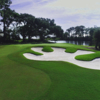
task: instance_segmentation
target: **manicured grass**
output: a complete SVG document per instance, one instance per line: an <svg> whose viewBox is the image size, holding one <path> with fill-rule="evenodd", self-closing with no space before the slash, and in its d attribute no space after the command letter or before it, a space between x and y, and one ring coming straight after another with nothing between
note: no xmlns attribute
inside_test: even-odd
<svg viewBox="0 0 100 100"><path fill-rule="evenodd" d="M100 58L100 52L96 52L94 53L82 55L79 55L75 57L75 59L85 61L90 61L97 58Z"/></svg>
<svg viewBox="0 0 100 100"><path fill-rule="evenodd" d="M4 48L0 48L0 95L0 100L100 100L100 93L99 95L100 89L100 70L94 70L83 68L73 64L67 62L55 61L38 61L30 60L26 59L23 55L23 53L27 52L31 52L30 49L31 47L36 46L46 46L48 45L52 47L60 47L65 48L70 47L77 48L85 50L84 46L79 46L68 44L34 44L36 45L29 44L19 45L21 44L17 45L6 45L2 47Z"/></svg>
<svg viewBox="0 0 100 100"><path fill-rule="evenodd" d="M31 50L31 48L25 48L27 49L23 52L28 53L30 53L36 55L42 55L44 54Z"/></svg>
<svg viewBox="0 0 100 100"><path fill-rule="evenodd" d="M70 48L66 48L65 52L70 53L74 53L78 50L76 48L68 47Z"/></svg>
<svg viewBox="0 0 100 100"><path fill-rule="evenodd" d="M26 52L26 48L29 46L4 46L4 48L0 49L1 54L0 55L0 100L31 100L35 99L35 98L40 96L45 92L47 91L50 86L51 82L51 81L47 74L44 72L38 69L30 67L31 66L26 65L26 63L22 64L19 61L21 60L19 56L19 52L23 51L23 48ZM34 61L33 63L29 63L32 64L34 67ZM21 57L23 57L24 58L22 54L21 53ZM14 56L9 56L11 55L16 55ZM16 59L14 62L15 57ZM35 65L36 67L36 64Z"/></svg>
<svg viewBox="0 0 100 100"><path fill-rule="evenodd" d="M42 51L47 52L53 52L54 50L49 46L44 46L42 50Z"/></svg>

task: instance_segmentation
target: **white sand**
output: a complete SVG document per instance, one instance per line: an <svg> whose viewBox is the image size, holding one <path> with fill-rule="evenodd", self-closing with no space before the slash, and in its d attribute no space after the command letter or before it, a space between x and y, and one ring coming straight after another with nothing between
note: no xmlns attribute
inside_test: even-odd
<svg viewBox="0 0 100 100"><path fill-rule="evenodd" d="M61 48L53 48L54 51L52 52L43 52L41 47L35 47L31 49L37 52L43 53L43 55L36 56L36 55L28 53L23 54L26 58L32 60L47 61L66 61L77 65L85 68L93 69L100 70L100 58L96 59L92 61L80 61L75 59L75 56L85 54L89 54L94 52L89 51L85 51L79 50L77 52L73 53L67 53L66 54L65 49Z"/></svg>

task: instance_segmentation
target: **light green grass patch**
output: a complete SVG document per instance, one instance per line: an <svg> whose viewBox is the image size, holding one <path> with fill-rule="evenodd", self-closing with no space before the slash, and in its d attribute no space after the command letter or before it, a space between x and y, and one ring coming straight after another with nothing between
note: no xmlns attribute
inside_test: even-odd
<svg viewBox="0 0 100 100"><path fill-rule="evenodd" d="M85 61L92 61L93 59L100 58L100 52L96 52L94 53L82 55L79 55L75 57L75 59Z"/></svg>
<svg viewBox="0 0 100 100"><path fill-rule="evenodd" d="M78 50L75 48L69 47L67 48L66 48L65 52L70 53L74 53Z"/></svg>
<svg viewBox="0 0 100 100"><path fill-rule="evenodd" d="M27 49L23 52L26 53L30 53L36 55L42 55L44 54L31 50L31 48L25 48Z"/></svg>
<svg viewBox="0 0 100 100"><path fill-rule="evenodd" d="M47 52L53 52L54 50L49 46L44 46L42 50L42 51Z"/></svg>

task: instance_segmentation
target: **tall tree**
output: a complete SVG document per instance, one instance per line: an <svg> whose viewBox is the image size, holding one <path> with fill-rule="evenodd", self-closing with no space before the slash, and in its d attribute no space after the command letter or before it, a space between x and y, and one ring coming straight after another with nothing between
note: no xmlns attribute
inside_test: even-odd
<svg viewBox="0 0 100 100"><path fill-rule="evenodd" d="M3 30L4 36L4 40L6 40L7 36L7 26L8 28L7 22L8 17L9 19L10 14L8 13L12 13L11 12L10 8L9 8L12 2L10 1L12 0L0 0L0 16L3 18L0 20L3 24Z"/></svg>
<svg viewBox="0 0 100 100"><path fill-rule="evenodd" d="M52 24L50 19L42 18L36 18L36 22L35 22L37 26L37 28L36 28L38 32L40 37L40 41L44 41L45 40L45 36L49 34L50 32L49 33L50 27L50 22Z"/></svg>
<svg viewBox="0 0 100 100"><path fill-rule="evenodd" d="M56 37L57 37L61 39L63 38L63 28L62 30L61 26L57 26L57 24L54 28Z"/></svg>
<svg viewBox="0 0 100 100"><path fill-rule="evenodd" d="M84 35L85 26L81 25L82 26L76 26L75 29L75 34L79 36L77 37L83 37Z"/></svg>
<svg viewBox="0 0 100 100"><path fill-rule="evenodd" d="M100 51L100 29L96 29L94 32L94 36L95 44L95 49L99 49Z"/></svg>
<svg viewBox="0 0 100 100"><path fill-rule="evenodd" d="M30 15L26 18L28 19L27 22L26 27L28 39L28 40L30 43L32 36L36 35L35 34L35 25L34 27L35 21L35 17L31 15Z"/></svg>
<svg viewBox="0 0 100 100"><path fill-rule="evenodd" d="M89 31L90 39L93 40L94 32L95 32L95 28L90 28Z"/></svg>
<svg viewBox="0 0 100 100"><path fill-rule="evenodd" d="M35 28L34 27L35 23L34 25L35 19L35 17L29 14L23 13L25 14L20 14L19 19L19 24L21 25L20 30L20 34L21 34L23 38L23 42L24 42L26 37L27 35L30 42L30 40L33 35L34 30Z"/></svg>
<svg viewBox="0 0 100 100"><path fill-rule="evenodd" d="M71 38L71 29L69 28L65 31L68 32L70 35Z"/></svg>
<svg viewBox="0 0 100 100"><path fill-rule="evenodd" d="M84 36L85 26L82 25L78 27L80 27L80 32L79 36L82 37Z"/></svg>
<svg viewBox="0 0 100 100"><path fill-rule="evenodd" d="M69 36L70 36L68 32L65 32L64 34L64 38L66 41Z"/></svg>

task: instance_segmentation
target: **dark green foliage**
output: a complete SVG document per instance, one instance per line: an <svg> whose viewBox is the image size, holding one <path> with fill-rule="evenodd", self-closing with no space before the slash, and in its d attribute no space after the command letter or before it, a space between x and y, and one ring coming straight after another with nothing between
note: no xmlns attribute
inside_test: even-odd
<svg viewBox="0 0 100 100"><path fill-rule="evenodd" d="M99 50L98 49L100 50L100 29L96 29L94 32L94 36L95 44L95 49Z"/></svg>
<svg viewBox="0 0 100 100"><path fill-rule="evenodd" d="M4 35L3 38L4 36L3 40L5 41L8 40L9 36L10 35L6 33L10 33L6 30L8 30L9 26L12 22L12 12L15 12L13 11L9 8L12 2L10 1L12 0L0 0L0 15L1 19L0 22L4 23L3 24L3 31Z"/></svg>
<svg viewBox="0 0 100 100"><path fill-rule="evenodd" d="M42 50L42 51L47 52L53 52L54 50L49 46L44 46Z"/></svg>
<svg viewBox="0 0 100 100"><path fill-rule="evenodd" d="M50 32L54 34L57 38L63 39L63 28L62 30L61 26L55 25L50 27Z"/></svg>
<svg viewBox="0 0 100 100"><path fill-rule="evenodd" d="M63 36L63 29L59 26L58 26L54 23L54 19L50 20L52 19L44 18L36 18L32 15L24 13L25 14L19 14L15 12L16 11L10 9L10 6L12 2L10 1L12 0L1 0L0 3L0 16L2 19L0 21L1 22L3 23L3 35L4 33L3 40L5 41L1 41L7 43L10 41L14 41L20 39L19 35L20 37L20 34L23 38L23 42L25 43L26 41L26 37L28 37L28 42L31 42L33 36L38 36L40 37L40 41L43 42L45 42L45 36L48 36L50 34L56 34L57 37L62 38ZM52 28L50 27L52 27L56 28L52 31L51 30ZM11 24L14 27L10 27ZM15 30L18 29L17 31Z"/></svg>
<svg viewBox="0 0 100 100"><path fill-rule="evenodd" d="M78 35L79 37L83 37L84 33L85 26L81 26L83 25L79 26L76 26L75 29L75 35Z"/></svg>
<svg viewBox="0 0 100 100"><path fill-rule="evenodd" d="M71 27L66 30L66 32L68 32L70 37L78 37L76 36L81 37L83 37L85 29L85 26L81 25L82 26Z"/></svg>
<svg viewBox="0 0 100 100"><path fill-rule="evenodd" d="M68 32L65 32L64 35L64 40L67 40L70 35Z"/></svg>

